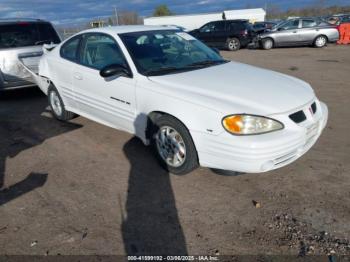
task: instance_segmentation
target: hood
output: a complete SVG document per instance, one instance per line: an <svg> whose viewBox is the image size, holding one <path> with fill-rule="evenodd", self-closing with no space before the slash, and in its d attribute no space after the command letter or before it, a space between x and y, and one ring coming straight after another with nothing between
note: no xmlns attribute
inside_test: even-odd
<svg viewBox="0 0 350 262"><path fill-rule="evenodd" d="M227 63L206 68L177 74L149 77L150 80L157 83L163 87L163 92L168 92L168 95L179 96L183 99L221 112L228 113L273 114L290 111L304 105L314 99L315 95L310 85L296 78L272 71L259 68L248 65L235 62Z"/></svg>

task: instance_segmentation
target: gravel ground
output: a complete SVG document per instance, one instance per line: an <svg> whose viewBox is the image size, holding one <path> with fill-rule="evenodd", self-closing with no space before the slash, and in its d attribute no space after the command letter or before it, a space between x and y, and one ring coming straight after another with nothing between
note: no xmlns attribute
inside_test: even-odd
<svg viewBox="0 0 350 262"><path fill-rule="evenodd" d="M350 139L350 108L350 46L330 46L324 49L306 48L275 49L270 51L256 50L241 50L237 52L222 52L225 58L266 68L296 76L310 83L320 99L328 104L330 112L329 124L318 142L305 156L288 166L275 171L261 174L239 174L201 168L185 176L174 176L161 169L147 147L131 135L103 126L81 117L75 119L69 123L58 122L51 117L45 96L36 89L19 90L0 95L0 254L61 255L108 255L141 254L241 255L250 254L308 256L318 254L350 254L349 236L350 230Z"/></svg>

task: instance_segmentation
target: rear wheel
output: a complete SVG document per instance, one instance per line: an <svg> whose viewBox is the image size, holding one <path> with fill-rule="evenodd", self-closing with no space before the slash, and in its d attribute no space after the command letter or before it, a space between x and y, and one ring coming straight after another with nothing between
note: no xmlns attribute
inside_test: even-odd
<svg viewBox="0 0 350 262"><path fill-rule="evenodd" d="M314 46L318 48L322 48L323 47L327 44L327 40L326 36L321 35L317 37L316 38L314 42Z"/></svg>
<svg viewBox="0 0 350 262"><path fill-rule="evenodd" d="M231 51L236 51L240 49L241 48L241 44L239 39L237 38L230 38L228 39L227 40L226 45L228 50Z"/></svg>
<svg viewBox="0 0 350 262"><path fill-rule="evenodd" d="M270 38L265 38L267 39L263 39L261 42L262 48L266 50L272 49L274 45L274 43L272 39Z"/></svg>
<svg viewBox="0 0 350 262"><path fill-rule="evenodd" d="M173 117L168 115L163 115L154 121L152 129L152 145L161 164L165 169L174 174L187 174L199 166L196 149L189 132L185 126L180 121Z"/></svg>
<svg viewBox="0 0 350 262"><path fill-rule="evenodd" d="M71 112L66 110L62 99L59 94L57 90L54 86L50 86L49 90L48 91L48 99L49 105L55 118L62 121L66 121L72 119L76 116L75 114Z"/></svg>

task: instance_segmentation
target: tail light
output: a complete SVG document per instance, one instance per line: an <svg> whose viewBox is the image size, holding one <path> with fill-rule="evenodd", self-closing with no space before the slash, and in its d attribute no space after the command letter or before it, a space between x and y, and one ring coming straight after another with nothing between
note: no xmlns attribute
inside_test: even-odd
<svg viewBox="0 0 350 262"><path fill-rule="evenodd" d="M26 26L30 24L27 22L17 22L17 24L21 26Z"/></svg>
<svg viewBox="0 0 350 262"><path fill-rule="evenodd" d="M246 36L248 35L248 30L247 29L245 30L240 32L241 35Z"/></svg>

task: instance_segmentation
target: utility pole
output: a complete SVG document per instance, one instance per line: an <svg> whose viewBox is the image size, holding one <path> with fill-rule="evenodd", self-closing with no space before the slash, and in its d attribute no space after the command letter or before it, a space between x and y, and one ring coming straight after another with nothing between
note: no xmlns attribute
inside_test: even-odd
<svg viewBox="0 0 350 262"><path fill-rule="evenodd" d="M116 21L116 25L119 25L119 22L117 10L116 5L114 8Z"/></svg>

